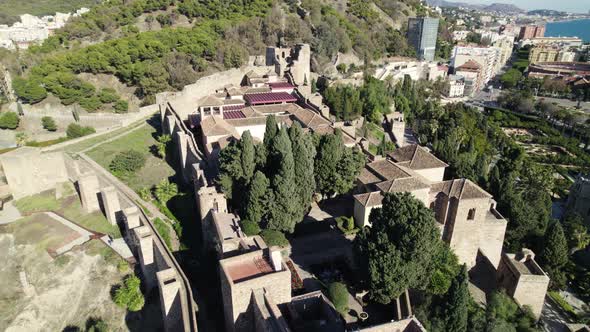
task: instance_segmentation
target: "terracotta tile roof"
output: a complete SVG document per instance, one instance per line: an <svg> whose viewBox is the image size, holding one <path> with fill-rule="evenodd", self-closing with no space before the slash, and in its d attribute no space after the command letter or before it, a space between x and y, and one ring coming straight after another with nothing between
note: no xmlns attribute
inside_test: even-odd
<svg viewBox="0 0 590 332"><path fill-rule="evenodd" d="M223 119L219 116L208 116L200 122L201 128L204 135L207 136L232 135L236 133L235 129L231 126Z"/></svg>
<svg viewBox="0 0 590 332"><path fill-rule="evenodd" d="M375 174L380 177L385 181L397 179L402 178L408 178L412 175L406 172L394 163L392 161L384 159L384 160L377 161L369 163L365 166L369 169Z"/></svg>
<svg viewBox="0 0 590 332"><path fill-rule="evenodd" d="M248 94L244 95L244 99L251 105L268 104L272 103L293 102L297 101L297 98L286 92L269 92L265 93L260 93Z"/></svg>
<svg viewBox="0 0 590 332"><path fill-rule="evenodd" d="M269 83L271 90L278 89L290 89L294 88L294 86L288 82L271 82L273 83Z"/></svg>
<svg viewBox="0 0 590 332"><path fill-rule="evenodd" d="M242 91L244 95L247 94L268 93L270 93L270 91L271 91L269 87L260 87L256 88L250 87L245 86L247 87L243 87L243 91Z"/></svg>
<svg viewBox="0 0 590 332"><path fill-rule="evenodd" d="M223 118L224 120L233 119L245 118L245 115L239 109L237 110L224 110L223 113Z"/></svg>
<svg viewBox="0 0 590 332"><path fill-rule="evenodd" d="M210 96L203 97L203 98L198 101L198 105L202 107L218 106L222 106L224 104L222 99L210 95Z"/></svg>
<svg viewBox="0 0 590 332"><path fill-rule="evenodd" d="M474 183L467 179L456 179L441 182L433 184L430 191L431 194L443 193L450 197L453 197L459 199L478 199L491 198L492 196Z"/></svg>
<svg viewBox="0 0 590 332"><path fill-rule="evenodd" d="M430 188L431 187L427 184L414 177L409 178L404 178L387 181L382 182L375 185L383 192L411 192L417 190Z"/></svg>
<svg viewBox="0 0 590 332"><path fill-rule="evenodd" d="M382 193L381 192L375 191L377 192L374 192L359 194L353 196L355 200L356 200L362 205L366 207L372 207L380 205L382 205L383 197Z"/></svg>
<svg viewBox="0 0 590 332"><path fill-rule="evenodd" d="M462 65L456 68L458 70L479 70L481 69L481 65L474 60L470 60L468 61Z"/></svg>
<svg viewBox="0 0 590 332"><path fill-rule="evenodd" d="M377 183L383 181L383 179L377 175L375 174L370 170L366 168L363 168L357 178L361 183L366 184L372 184Z"/></svg>
<svg viewBox="0 0 590 332"><path fill-rule="evenodd" d="M401 165L414 170L429 169L434 168L447 167L448 165L434 156L424 148L416 144L409 145L399 148L388 154L390 158Z"/></svg>
<svg viewBox="0 0 590 332"><path fill-rule="evenodd" d="M224 107L224 109L228 109L226 108L229 104L229 106L237 105L241 105L243 106L245 105L245 101L242 99L224 99L223 102L226 107Z"/></svg>

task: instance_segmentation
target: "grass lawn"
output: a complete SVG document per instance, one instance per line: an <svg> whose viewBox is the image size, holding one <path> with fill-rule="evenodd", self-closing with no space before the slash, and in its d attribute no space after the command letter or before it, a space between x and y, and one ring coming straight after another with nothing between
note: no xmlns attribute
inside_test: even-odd
<svg viewBox="0 0 590 332"><path fill-rule="evenodd" d="M111 225L103 214L99 211L88 214L82 207L77 195L73 195L57 200L54 191L47 191L39 194L18 199L15 204L19 211L25 215L45 211L52 211L63 216L73 222L83 227L93 231L111 235L114 239L122 236L117 225Z"/></svg>
<svg viewBox="0 0 590 332"><path fill-rule="evenodd" d="M163 179L173 176L175 173L174 169L164 160L153 155L151 151L152 147L156 142L157 130L150 125L146 125L132 132L113 141L99 146L87 152L87 155L106 169L109 169L109 165L116 155L121 152L132 149L141 152L146 158L146 164L137 173L127 176L121 177L121 180L131 187L133 190L137 191L145 187L151 187L159 182Z"/></svg>
<svg viewBox="0 0 590 332"><path fill-rule="evenodd" d="M55 197L54 191L47 191L36 195L24 197L16 201L15 205L19 211L23 214L29 214L37 212L48 211L54 211L59 209L60 205L58 201Z"/></svg>
<svg viewBox="0 0 590 332"><path fill-rule="evenodd" d="M63 148L63 151L71 153L76 153L84 150L91 147L96 144L103 142L108 139L117 135L125 133L141 124L145 122L145 120L140 120L128 126L117 129L111 132L105 133L92 138L83 140L75 144L69 145Z"/></svg>

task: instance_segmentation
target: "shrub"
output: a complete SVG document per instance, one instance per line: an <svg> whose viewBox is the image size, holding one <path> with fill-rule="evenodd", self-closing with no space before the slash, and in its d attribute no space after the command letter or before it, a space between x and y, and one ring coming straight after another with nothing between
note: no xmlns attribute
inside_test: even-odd
<svg viewBox="0 0 590 332"><path fill-rule="evenodd" d="M49 131L53 131L52 132L57 130L57 126L54 119L53 118L49 116L46 116L41 118L41 120L43 128Z"/></svg>
<svg viewBox="0 0 590 332"><path fill-rule="evenodd" d="M86 332L108 332L109 328L107 324L100 318L89 318L86 323Z"/></svg>
<svg viewBox="0 0 590 332"><path fill-rule="evenodd" d="M142 168L145 164L146 160L145 156L141 153L135 150L128 150L119 153L110 163L109 168L112 172L117 173L131 173L136 171Z"/></svg>
<svg viewBox="0 0 590 332"><path fill-rule="evenodd" d="M171 183L168 179L163 179L155 188L154 194L158 201L164 204L170 199L178 194L178 188L176 184L175 183Z"/></svg>
<svg viewBox="0 0 590 332"><path fill-rule="evenodd" d="M128 108L129 106L127 101L122 100L118 100L113 106L116 113L124 113L128 112Z"/></svg>
<svg viewBox="0 0 590 332"><path fill-rule="evenodd" d="M152 198L152 193L150 188L146 187L139 189L138 193L141 199L145 201L150 201Z"/></svg>
<svg viewBox="0 0 590 332"><path fill-rule="evenodd" d="M284 234L278 231L272 230L266 229L268 230L263 230L260 234L268 246L278 246L283 247L289 245L289 243Z"/></svg>
<svg viewBox="0 0 590 332"><path fill-rule="evenodd" d="M20 119L16 113L12 112L7 112L1 115L0 116L0 128L5 129L15 129L19 126Z"/></svg>
<svg viewBox="0 0 590 332"><path fill-rule="evenodd" d="M328 296L335 307L337 311L343 315L348 311L348 291L346 287L347 286L340 282L334 282L329 285L328 290Z"/></svg>
<svg viewBox="0 0 590 332"><path fill-rule="evenodd" d="M104 88L99 92L98 97L101 102L105 104L112 103L113 103L119 100L119 98L117 95L115 90L111 88Z"/></svg>
<svg viewBox="0 0 590 332"><path fill-rule="evenodd" d="M355 228L354 218L352 217L341 216L336 218L336 222L337 226L343 233L348 234L353 234L357 232L358 230L359 229Z"/></svg>
<svg viewBox="0 0 590 332"><path fill-rule="evenodd" d="M67 137L72 139L82 137L96 132L94 128L89 126L84 127L78 124L74 123L73 123L69 125L68 126L66 130Z"/></svg>
<svg viewBox="0 0 590 332"><path fill-rule="evenodd" d="M172 247L170 234L170 230L166 223L159 218L155 218L154 221L154 225L158 233L162 238L169 249L172 250Z"/></svg>
<svg viewBox="0 0 590 332"><path fill-rule="evenodd" d="M86 110L90 112L93 112L99 109L102 105L101 101L100 100L97 96L91 96L89 97L81 98L79 102L80 106Z"/></svg>
<svg viewBox="0 0 590 332"><path fill-rule="evenodd" d="M244 233L248 236L258 235L261 231L260 227L259 227L258 223L257 223L253 221L247 220L246 221L242 221L242 229Z"/></svg>
<svg viewBox="0 0 590 332"><path fill-rule="evenodd" d="M122 285L119 286L114 293L113 298L114 302L121 307L126 308L130 311L138 311L142 309L145 302L143 294L141 293L140 286L141 282L139 278L135 275L131 275L126 277Z"/></svg>

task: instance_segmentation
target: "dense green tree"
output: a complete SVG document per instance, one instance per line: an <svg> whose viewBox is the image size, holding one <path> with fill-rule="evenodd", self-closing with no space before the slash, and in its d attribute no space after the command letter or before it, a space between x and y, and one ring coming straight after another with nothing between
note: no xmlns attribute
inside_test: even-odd
<svg viewBox="0 0 590 332"><path fill-rule="evenodd" d="M356 237L354 248L364 280L372 298L379 303L388 303L408 288L423 289L427 287L430 276L434 271L433 259L444 246L440 238L432 212L409 193L386 193L383 199L383 206L372 211L369 219L373 227L366 228Z"/></svg>
<svg viewBox="0 0 590 332"><path fill-rule="evenodd" d="M27 80L17 77L13 81L13 87L16 94L20 99L27 103L34 104L39 102L46 98L47 94L47 90L42 86L40 80Z"/></svg>
<svg viewBox="0 0 590 332"><path fill-rule="evenodd" d="M241 151L237 142L238 141L232 141L226 148L222 149L219 155L219 172L218 183L220 184L221 188L225 195L229 200L233 200L234 187L238 185L238 179L243 178L243 170L241 164Z"/></svg>
<svg viewBox="0 0 590 332"><path fill-rule="evenodd" d="M468 278L466 266L464 264L461 270L455 278L447 294L447 300L444 306L444 317L446 317L446 322L445 326L447 331L462 332L467 331L468 319L468 309L470 298L468 287Z"/></svg>
<svg viewBox="0 0 590 332"><path fill-rule="evenodd" d="M336 193L335 184L337 180L337 172L339 163L342 158L344 147L342 141L335 135L325 135L320 137L320 141L315 162L315 179L318 192L329 196Z"/></svg>
<svg viewBox="0 0 590 332"><path fill-rule="evenodd" d="M285 125L279 131L272 141L272 144L269 150L269 166L274 172L270 179L272 187L274 191L274 200L268 216L267 225L269 229L286 232L294 232L295 224L302 220L297 220L297 213L298 207L297 202L292 198L296 195L295 186L295 179L294 160L291 143Z"/></svg>
<svg viewBox="0 0 590 332"><path fill-rule="evenodd" d="M306 135L303 131L300 125L296 121L289 129L289 134L292 145L292 151L295 158L294 163L294 168L296 195L295 198L299 207L297 215L297 219L302 219L309 208L313 194L315 190L314 167L314 158L316 153L315 148L311 139L311 135Z"/></svg>
<svg viewBox="0 0 590 332"><path fill-rule="evenodd" d="M562 268L568 263L569 257L568 245L563 228L560 222L554 222L549 228L546 233L543 242L544 246L540 256L543 266L552 279L552 285L559 287L565 285L565 276Z"/></svg>
<svg viewBox="0 0 590 332"><path fill-rule="evenodd" d="M240 141L241 159L242 175L244 183L249 183L254 173L256 165L255 154L255 148L253 140L249 130L243 133Z"/></svg>
<svg viewBox="0 0 590 332"><path fill-rule="evenodd" d="M257 171L254 175L248 189L248 193L246 198L244 219L256 223L260 223L270 207L268 203L272 193L270 190L270 182L263 172Z"/></svg>
<svg viewBox="0 0 590 332"><path fill-rule="evenodd" d="M590 243L590 236L588 228L585 223L584 220L580 214L574 212L566 213L563 223L566 236L570 248L570 252L574 252L586 248Z"/></svg>
<svg viewBox="0 0 590 332"><path fill-rule="evenodd" d="M501 76L500 80L504 87L507 88L511 88L515 87L522 78L523 76L521 72L519 70L515 69L509 69L508 71Z"/></svg>

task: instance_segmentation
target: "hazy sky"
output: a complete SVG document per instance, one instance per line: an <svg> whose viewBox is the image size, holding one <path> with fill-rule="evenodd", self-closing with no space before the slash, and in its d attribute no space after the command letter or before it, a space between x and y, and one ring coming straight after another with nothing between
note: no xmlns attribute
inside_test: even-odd
<svg viewBox="0 0 590 332"><path fill-rule="evenodd" d="M481 4L502 3L506 3L513 4L521 8L530 10L535 9L550 9L574 12L580 12L587 13L590 9L590 0L496 0L456 0L460 2Z"/></svg>

